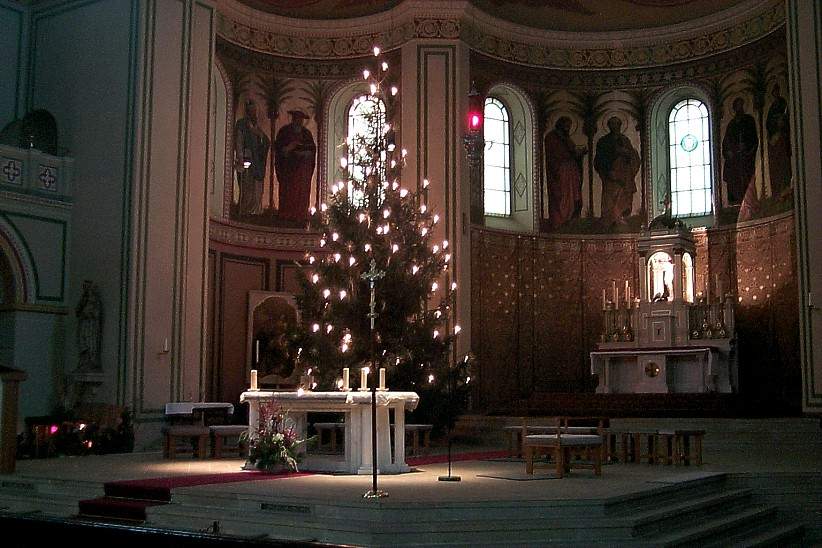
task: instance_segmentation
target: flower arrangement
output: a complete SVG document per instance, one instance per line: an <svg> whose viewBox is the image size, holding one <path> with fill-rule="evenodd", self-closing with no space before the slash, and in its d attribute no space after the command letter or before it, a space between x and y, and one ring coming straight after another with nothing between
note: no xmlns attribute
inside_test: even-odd
<svg viewBox="0 0 822 548"><path fill-rule="evenodd" d="M249 435L245 432L243 436L249 445L249 462L258 469L271 471L281 468L286 468L292 471L297 471L296 447L305 440L298 440L293 426L287 424L287 413L277 404L273 402L265 402L260 406L259 415L259 425L256 432Z"/></svg>

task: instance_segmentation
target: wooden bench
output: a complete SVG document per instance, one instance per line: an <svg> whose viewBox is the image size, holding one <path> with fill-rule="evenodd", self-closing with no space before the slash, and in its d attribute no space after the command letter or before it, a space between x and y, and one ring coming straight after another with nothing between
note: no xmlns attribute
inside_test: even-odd
<svg viewBox="0 0 822 548"><path fill-rule="evenodd" d="M430 436L433 426L432 424L405 424L405 430L406 436L411 435L410 455L418 455L420 450L420 433L423 433L422 447L426 449L430 448Z"/></svg>
<svg viewBox="0 0 822 548"><path fill-rule="evenodd" d="M689 464L702 465L702 443L705 430L694 430L678 429L676 430L634 430L610 433L608 447L612 447L618 437L620 441L620 460L624 463L640 463L644 461L650 464Z"/></svg>
<svg viewBox="0 0 822 548"><path fill-rule="evenodd" d="M602 436L598 434L564 434L560 432L556 434L524 434L523 439L523 450L527 474L534 475L534 457L547 453L551 453L554 460L558 477L563 478L565 473L570 472L571 468L592 468L597 476L602 476L603 449L604 445ZM584 456L589 462L582 462L573 458L577 456Z"/></svg>
<svg viewBox="0 0 822 548"><path fill-rule="evenodd" d="M527 434L556 434L561 427L563 433L568 434L598 434L598 427L576 426L567 426L563 427L543 425L529 425L527 428ZM502 429L509 435L508 448L509 456L513 458L522 456L522 450L523 444L522 440L523 430L522 426L507 426Z"/></svg>
<svg viewBox="0 0 822 548"><path fill-rule="evenodd" d="M323 442L324 432L329 432L329 440L328 445L332 453L337 453L337 439L338 431L344 431L345 425L344 423L330 422L318 422L313 424L313 426L317 432L317 446L318 450L322 450L325 445Z"/></svg>
<svg viewBox="0 0 822 548"><path fill-rule="evenodd" d="M208 427L210 433L212 450L212 458L222 458L224 450L232 453L236 453L238 457L246 456L247 450L247 444L241 435L248 431L248 427L243 425L212 425ZM233 443L226 444L227 439L233 441Z"/></svg>
<svg viewBox="0 0 822 548"><path fill-rule="evenodd" d="M164 440L163 457L169 459L175 459L179 453L186 454L191 452L194 458L205 458L207 455L207 449L210 432L209 427L196 425L170 425L163 427ZM178 442L186 441L182 444Z"/></svg>

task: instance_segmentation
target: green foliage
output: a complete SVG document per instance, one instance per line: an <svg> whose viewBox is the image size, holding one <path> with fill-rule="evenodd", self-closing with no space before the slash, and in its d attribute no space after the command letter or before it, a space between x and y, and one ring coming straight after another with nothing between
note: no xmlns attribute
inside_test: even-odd
<svg viewBox="0 0 822 548"><path fill-rule="evenodd" d="M376 107L366 118L368 130L348 141L343 149L352 152L344 180L334 185L330 199L311 219L311 227L321 234L320 248L306 255L309 266L303 269L297 301L302 315L303 329L291 342L300 349L305 369L310 368L321 389L335 389L343 367L350 367L352 384L359 381L359 367L371 364L373 351L378 366L387 368L388 387L393 390L414 390L422 396L418 416L444 421L457 414L449 402L462 402L458 409L464 408L465 381L470 360L457 359L458 365L452 365L453 356L452 345L458 329L452 316L456 285L451 283L451 250L447 241L435 239L439 218L427 205L427 180L409 190L400 180L404 155L392 147L393 129L385 123L385 110ZM375 283L374 292L376 318L373 333L370 326L371 289L363 275L373 266L385 275ZM384 71L378 67L370 73L383 78L372 83L377 91L367 98L378 104L384 97L380 90L388 89Z"/></svg>

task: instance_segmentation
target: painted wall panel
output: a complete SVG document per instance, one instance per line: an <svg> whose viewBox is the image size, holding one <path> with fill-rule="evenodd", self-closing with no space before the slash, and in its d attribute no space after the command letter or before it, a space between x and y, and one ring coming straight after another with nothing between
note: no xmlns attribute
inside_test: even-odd
<svg viewBox="0 0 822 548"><path fill-rule="evenodd" d="M101 399L115 400L115 365L119 360L119 335L123 313L121 309L121 256L129 242L123 231L123 205L125 188L125 166L128 158L127 135L129 64L129 42L132 25L131 0L108 0L100 2L45 6L32 12L32 38L30 106L49 110L56 117L60 142L75 159L73 193L71 258L72 264L66 295L66 303L76 303L80 298L83 280L91 280L98 284L106 320L103 325L102 361L108 374ZM74 336L67 338L67 366L70 371L76 360ZM74 333L76 328L74 315L66 318L66 333Z"/></svg>

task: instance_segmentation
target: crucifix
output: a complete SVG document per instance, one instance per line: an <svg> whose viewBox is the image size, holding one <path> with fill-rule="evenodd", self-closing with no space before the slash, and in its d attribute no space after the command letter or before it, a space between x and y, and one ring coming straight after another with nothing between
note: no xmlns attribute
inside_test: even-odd
<svg viewBox="0 0 822 548"><path fill-rule="evenodd" d="M385 275L385 271L377 269L376 265L376 261L372 258L370 265L370 270L361 274L361 278L368 281L370 290L370 311L367 317L370 319L371 353L371 365L376 375L375 343L374 336L375 320L378 315L375 311L375 284L377 280L382 279ZM372 459L372 489L366 492L363 496L365 498L381 498L389 496L387 492L378 489L377 482L377 463L376 406L376 389L377 385L375 380L371 387L371 427Z"/></svg>

